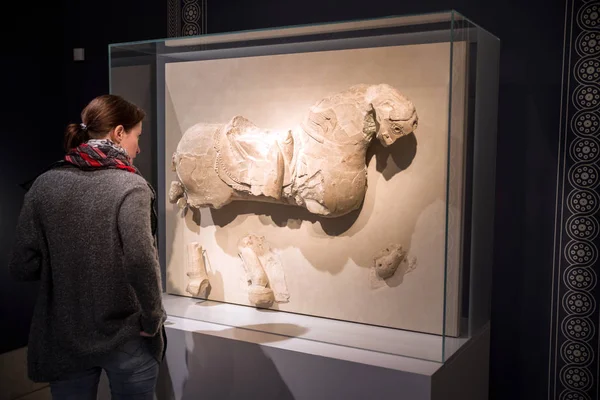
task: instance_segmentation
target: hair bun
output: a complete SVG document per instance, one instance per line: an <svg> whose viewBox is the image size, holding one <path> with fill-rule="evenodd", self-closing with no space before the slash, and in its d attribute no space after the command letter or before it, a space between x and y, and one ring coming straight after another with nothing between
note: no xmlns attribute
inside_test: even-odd
<svg viewBox="0 0 600 400"><path fill-rule="evenodd" d="M67 152L85 142L89 140L89 136L87 127L84 123L78 124L73 123L68 125L65 132L64 141L64 148Z"/></svg>

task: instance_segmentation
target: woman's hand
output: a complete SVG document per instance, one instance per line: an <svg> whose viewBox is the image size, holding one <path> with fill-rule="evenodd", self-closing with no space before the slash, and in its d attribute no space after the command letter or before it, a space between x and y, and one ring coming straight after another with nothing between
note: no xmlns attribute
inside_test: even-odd
<svg viewBox="0 0 600 400"><path fill-rule="evenodd" d="M140 334L140 336L145 337L151 337L153 336L143 331L141 331Z"/></svg>

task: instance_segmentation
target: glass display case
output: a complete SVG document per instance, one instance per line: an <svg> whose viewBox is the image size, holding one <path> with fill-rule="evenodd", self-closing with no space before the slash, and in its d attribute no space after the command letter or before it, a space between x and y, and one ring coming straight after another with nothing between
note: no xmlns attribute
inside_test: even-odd
<svg viewBox="0 0 600 400"><path fill-rule="evenodd" d="M110 89L147 110L137 167L157 189L159 214L159 246L167 311L171 315L384 353L442 362L489 324L493 242L499 39L459 14L450 12L209 35L110 45Z"/></svg>

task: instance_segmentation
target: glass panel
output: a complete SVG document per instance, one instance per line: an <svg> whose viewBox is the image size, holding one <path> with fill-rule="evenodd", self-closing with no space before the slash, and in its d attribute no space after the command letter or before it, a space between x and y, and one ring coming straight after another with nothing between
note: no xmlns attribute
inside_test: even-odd
<svg viewBox="0 0 600 400"><path fill-rule="evenodd" d="M315 41L311 36L317 34L341 34L346 35L352 32L368 36L370 30L391 28L396 29L405 28L407 32L420 32L433 31L437 28L448 30L453 12L439 12L441 13L422 14L410 16L392 16L384 18L340 22L327 24L312 24L257 30L228 33L208 34L182 38L172 38L146 41L111 44L109 47L111 51L127 50L136 53L144 53L152 55L158 54L162 55L169 51L160 52L156 51L163 46L167 48L184 48L184 52L195 49L194 46L213 44L222 44L244 46L249 42L257 40L274 39L279 42L287 38L294 40L298 39ZM202 50L206 48L198 48Z"/></svg>
<svg viewBox="0 0 600 400"><path fill-rule="evenodd" d="M446 295L446 316L459 315L460 319L447 318L444 361L450 356L456 341L449 341L448 337L470 338L479 334L490 322L491 267L493 258L493 226L495 182L495 168L499 51L499 40L461 15L455 12L452 33L452 86L450 102L450 156L448 190L448 231ZM457 284L453 284L450 277L457 266L460 270ZM453 288L457 288L460 294L458 303L451 301Z"/></svg>
<svg viewBox="0 0 600 400"><path fill-rule="evenodd" d="M485 161L470 155L476 145L479 75L478 28L454 12L286 28L110 45L111 92L121 94L150 111L144 127L146 142L138 159L144 174L157 189L159 209L159 247L169 315L379 352L441 362L450 357L470 336L465 327L475 311L473 281L485 281L485 273L475 274L473 250L470 245L475 222L471 197L478 180L472 174L472 166ZM211 287L207 293L200 284L205 273ZM414 106L418 119L407 112Z"/></svg>

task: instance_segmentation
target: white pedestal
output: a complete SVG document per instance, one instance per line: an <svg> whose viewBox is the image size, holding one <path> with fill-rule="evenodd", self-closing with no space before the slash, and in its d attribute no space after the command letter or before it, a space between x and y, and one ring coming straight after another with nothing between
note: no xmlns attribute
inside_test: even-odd
<svg viewBox="0 0 600 400"><path fill-rule="evenodd" d="M169 317L167 326L168 344L166 358L162 366L157 392L157 399L325 399L388 399L479 400L488 398L489 328L478 336L467 341L444 363L337 345L300 337L285 336L242 327L197 320L189 317L207 316L190 307L199 300L168 297L165 302L169 314L169 307L181 316L179 307L188 307L187 317ZM255 310L240 306L235 312L256 314ZM278 318L299 317L285 313L278 313ZM348 323L349 335L356 325ZM223 311L235 306L224 305ZM211 312L218 310L220 305L215 305ZM339 321L331 321L337 324L346 324Z"/></svg>

